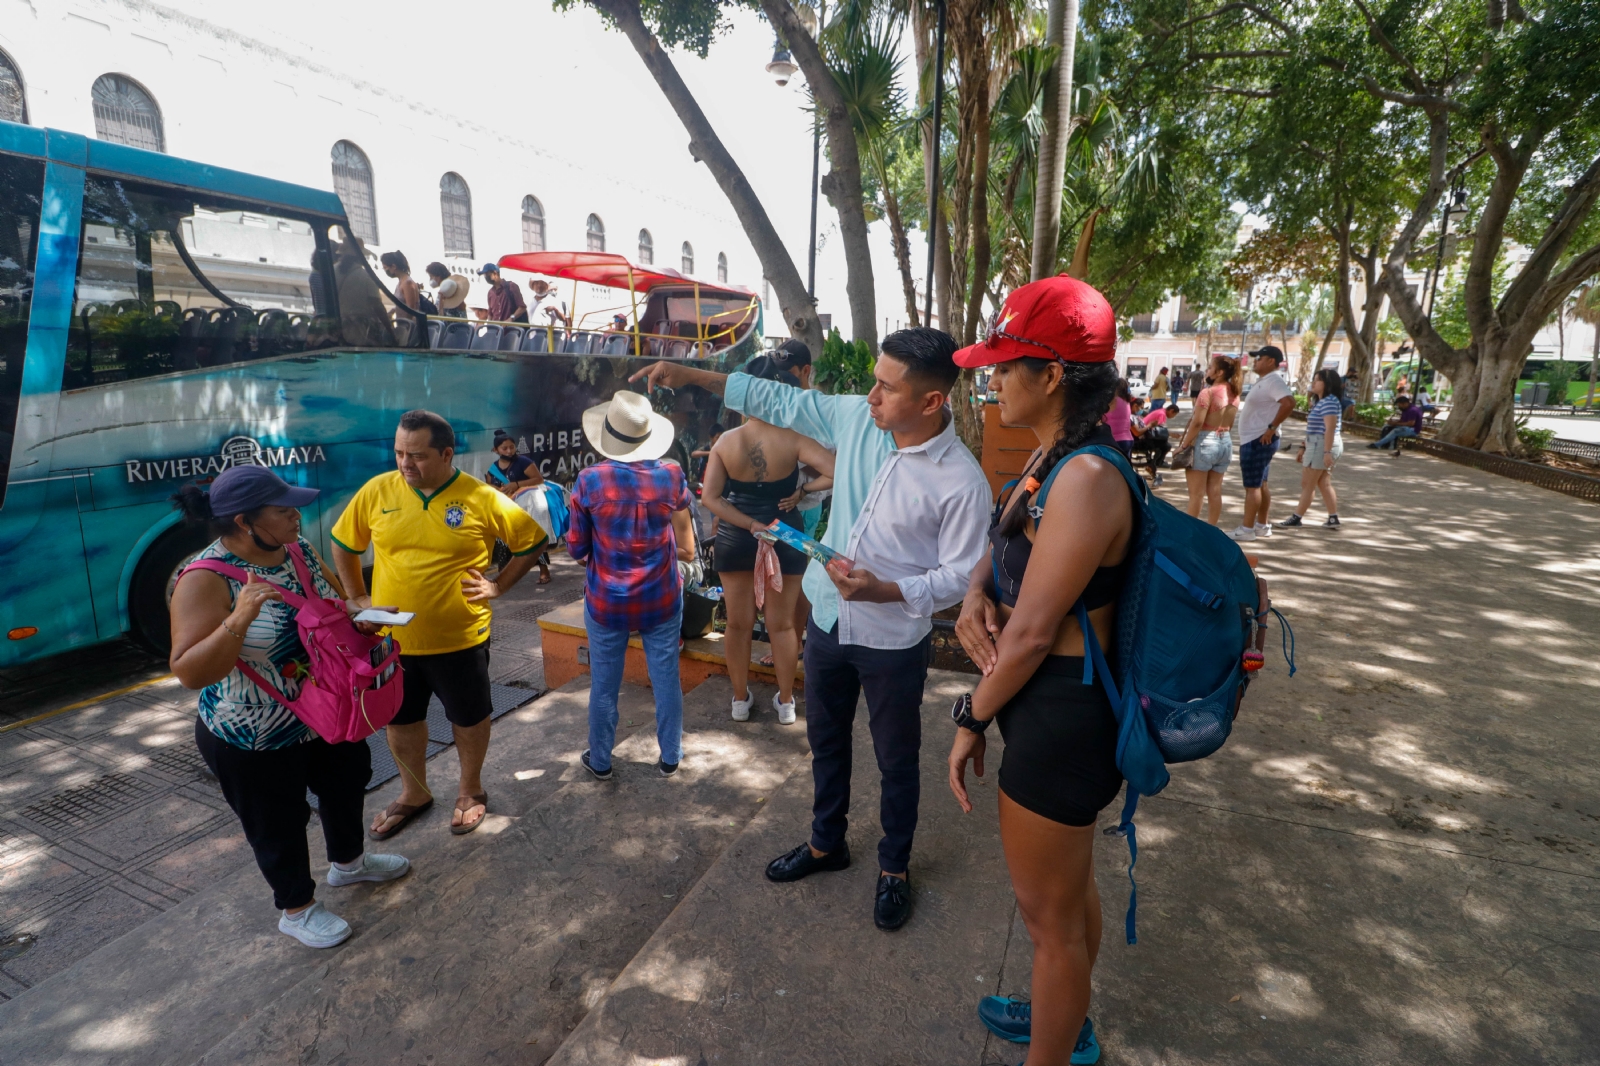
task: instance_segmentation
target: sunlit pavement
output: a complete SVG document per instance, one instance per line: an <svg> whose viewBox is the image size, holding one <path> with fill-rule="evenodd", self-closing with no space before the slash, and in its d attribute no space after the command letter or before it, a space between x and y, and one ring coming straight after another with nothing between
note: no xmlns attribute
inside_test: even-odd
<svg viewBox="0 0 1600 1066"><path fill-rule="evenodd" d="M1097 844L1105 927L1092 1009L1108 1064L1592 1062L1600 1031L1600 922L1593 917L1600 824L1595 607L1600 507L1411 452L1393 461L1352 439L1336 474L1343 530L1310 526L1247 545L1296 630L1299 673L1291 680L1274 649L1224 751L1177 769L1168 791L1141 804L1139 945L1122 943L1126 848L1112 837ZM487 782L498 818L472 837L451 838L437 810L392 843L417 861L414 875L400 883L324 893L357 928L343 948L311 953L273 932L271 904L247 854L219 855L186 895L94 942L26 990L24 965L99 917L62 907L32 948L5 963L12 1000L0 1006L0 1063L291 1062L836 1063L1020 1063L1026 1050L988 1040L971 1013L981 993L1027 993L1030 949L1011 897L994 825L995 744L974 815L960 816L942 781L949 699L969 678L935 674L924 709L923 812L912 869L917 912L893 937L870 927L875 769L859 722L851 870L778 887L759 877L766 860L804 838L809 796L802 725L785 730L763 714L738 729L726 720L726 681L714 680L688 698L689 753L678 778L655 777L647 692L626 692L618 782L598 786L574 767L582 742L582 679L497 723ZM77 846L0 858L6 935L25 900L68 895ZM23 757L15 733L0 738L3 803L11 811L53 796L52 761L81 758L69 734ZM1288 513L1299 477L1287 454L1274 464L1278 518ZM133 730L158 750L182 750L182 731L155 720ZM1238 524L1237 464L1229 473L1224 526ZM1183 475L1169 472L1163 496L1180 501Z"/></svg>

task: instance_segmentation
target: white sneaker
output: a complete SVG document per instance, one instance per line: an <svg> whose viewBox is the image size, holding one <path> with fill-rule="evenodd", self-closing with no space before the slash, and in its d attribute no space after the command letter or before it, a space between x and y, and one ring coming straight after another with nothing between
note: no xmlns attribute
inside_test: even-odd
<svg viewBox="0 0 1600 1066"><path fill-rule="evenodd" d="M1233 530L1228 534L1231 538L1237 541L1248 541L1256 539L1258 535L1257 531L1253 527L1241 525Z"/></svg>
<svg viewBox="0 0 1600 1066"><path fill-rule="evenodd" d="M311 948L326 948L334 946L349 938L352 931L350 925L344 920L326 910L320 902L315 902L297 915L290 916L286 911L280 916L279 930Z"/></svg>
<svg viewBox="0 0 1600 1066"><path fill-rule="evenodd" d="M748 721L753 703L753 696L742 700L736 699L732 700L732 720L739 722Z"/></svg>
<svg viewBox="0 0 1600 1066"><path fill-rule="evenodd" d="M339 887L361 882L385 882L404 876L409 870L409 860L399 855L363 853L359 866L352 870L345 870L337 864L330 864L326 883L331 887Z"/></svg>
<svg viewBox="0 0 1600 1066"><path fill-rule="evenodd" d="M777 713L779 723L786 725L793 724L796 720L796 705L793 699L786 703L780 702L776 692L772 699L773 706Z"/></svg>
<svg viewBox="0 0 1600 1066"><path fill-rule="evenodd" d="M1256 524L1253 528L1257 538L1270 538L1272 534L1272 527L1270 523L1265 524Z"/></svg>

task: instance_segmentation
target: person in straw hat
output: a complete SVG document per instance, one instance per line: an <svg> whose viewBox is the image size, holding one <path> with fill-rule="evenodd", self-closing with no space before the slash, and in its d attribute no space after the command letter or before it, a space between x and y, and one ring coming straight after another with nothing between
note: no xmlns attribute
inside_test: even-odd
<svg viewBox="0 0 1600 1066"><path fill-rule="evenodd" d="M678 657L682 610L682 584L677 560L693 560L695 550L686 473L677 463L661 460L675 439L671 422L653 411L646 396L623 389L606 402L586 410L582 418L585 437L603 460L580 471L572 488L568 548L571 558L586 566L585 617L590 657L589 748L582 753L581 763L598 781L611 778L619 695L630 632L641 634L655 700L657 735L660 753L657 769L665 777L677 772L681 758L683 709Z"/></svg>

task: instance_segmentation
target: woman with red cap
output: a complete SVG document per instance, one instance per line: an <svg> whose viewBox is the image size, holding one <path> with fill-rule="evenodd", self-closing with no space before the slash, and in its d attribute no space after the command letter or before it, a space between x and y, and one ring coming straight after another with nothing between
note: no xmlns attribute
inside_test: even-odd
<svg viewBox="0 0 1600 1066"><path fill-rule="evenodd" d="M1030 1041L1029 1066L1095 1062L1100 1054L1087 1011L1102 922L1092 855L1096 818L1123 784L1116 763L1117 722L1108 698L1099 684L1083 684L1084 640L1073 607L1081 599L1102 646L1112 649L1124 562L1134 530L1133 507L1120 456L1067 455L1089 444L1115 449L1111 431L1102 421L1117 391L1115 315L1102 295L1085 283L1062 275L1023 286L1011 294L986 340L955 355L962 367L996 364L992 381L1005 423L1030 427L1040 442L1015 490L996 505L990 556L975 569L956 629L964 648L984 674L975 691L959 700L951 713L958 726L948 764L950 786L964 811L972 807L964 782L967 762L982 776L986 726L997 719L1006 745L999 776L1000 833L1018 904L1035 947L1030 1003L991 995L979 1005L979 1018L997 1035L1019 1042ZM1053 471L1055 477L1042 508L1034 500Z"/></svg>

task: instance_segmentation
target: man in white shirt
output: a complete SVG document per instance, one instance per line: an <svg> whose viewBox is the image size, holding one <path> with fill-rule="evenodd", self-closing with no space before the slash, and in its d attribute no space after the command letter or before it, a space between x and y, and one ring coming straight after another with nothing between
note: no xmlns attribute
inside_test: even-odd
<svg viewBox="0 0 1600 1066"><path fill-rule="evenodd" d="M956 435L947 399L960 371L951 359L958 345L949 335L934 329L908 329L886 336L874 371L876 382L868 397L824 395L737 373L726 377L674 362L658 363L640 373L653 387L695 385L724 394L727 407L814 438L837 453L832 513L823 543L853 561L853 570L811 563L802 585L813 606L805 648L807 731L813 754L814 814L810 839L770 863L765 874L771 881L792 882L815 872L845 869L851 860L845 838L850 795L851 738L858 697L865 690L871 732L881 774L879 877L874 907L874 923L887 931L903 926L911 911L908 866L919 801L920 710L931 641L931 614L961 601L972 570L984 554L991 493L980 466Z"/></svg>
<svg viewBox="0 0 1600 1066"><path fill-rule="evenodd" d="M529 324L535 327L550 327L563 328L570 327L570 319L566 306L548 282L538 277L528 283L533 298L528 306Z"/></svg>
<svg viewBox="0 0 1600 1066"><path fill-rule="evenodd" d="M1252 368L1258 376L1240 410L1237 422L1240 438L1239 458L1245 493L1243 522L1229 534L1236 540L1247 541L1270 536L1272 528L1268 518L1271 496L1267 482L1269 466L1279 446L1280 435L1278 428L1294 408L1292 389L1279 368L1286 357L1277 346L1268 345L1249 353L1253 361Z"/></svg>

